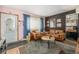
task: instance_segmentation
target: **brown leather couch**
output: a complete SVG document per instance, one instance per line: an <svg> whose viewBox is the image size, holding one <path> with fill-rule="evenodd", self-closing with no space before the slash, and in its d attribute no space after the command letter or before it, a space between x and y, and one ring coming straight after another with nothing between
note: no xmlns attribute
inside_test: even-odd
<svg viewBox="0 0 79 59"><path fill-rule="evenodd" d="M30 40L37 40L41 38L40 32L37 32L37 30L33 30L30 34Z"/></svg>
<svg viewBox="0 0 79 59"><path fill-rule="evenodd" d="M50 30L50 35L56 38L55 39L55 40L62 41L65 39L65 32L62 30Z"/></svg>
<svg viewBox="0 0 79 59"><path fill-rule="evenodd" d="M65 38L65 32L62 30L58 30L54 29L56 30L51 30L47 32L38 32L37 30L33 30L30 34L30 40L37 40L41 39L42 36L46 36L47 35L51 37L54 37L56 39L54 40L63 41Z"/></svg>

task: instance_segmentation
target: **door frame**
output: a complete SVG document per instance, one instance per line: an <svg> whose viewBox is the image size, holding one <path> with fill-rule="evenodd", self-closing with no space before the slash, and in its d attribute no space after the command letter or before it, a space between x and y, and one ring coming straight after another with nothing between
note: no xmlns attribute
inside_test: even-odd
<svg viewBox="0 0 79 59"><path fill-rule="evenodd" d="M0 12L0 34L1 34L1 14L4 14L13 15L17 16L17 26L16 24L17 28L17 34L16 32L17 36L17 40L19 40L19 16L16 14L8 13L4 12ZM0 35L0 39L2 39L1 36L1 35Z"/></svg>

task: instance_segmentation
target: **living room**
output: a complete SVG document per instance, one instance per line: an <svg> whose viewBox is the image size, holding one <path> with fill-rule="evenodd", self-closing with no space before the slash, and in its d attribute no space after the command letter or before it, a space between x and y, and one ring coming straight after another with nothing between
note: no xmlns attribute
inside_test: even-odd
<svg viewBox="0 0 79 59"><path fill-rule="evenodd" d="M0 35L1 33L0 37L3 41L7 41L6 42L4 45L6 44L5 49L4 48L3 46L3 48L5 52L7 54L72 54L79 53L79 46L78 48L79 44L78 40L79 30L79 26L78 28L79 22L79 6L77 5L49 5L43 6L45 5L39 6L41 5L25 5L21 6L15 5L16 6L12 5L3 5L5 6L0 6L0 20L1 18L0 23L1 21L0 29L1 27L0 31ZM3 45L2 43L0 44ZM12 19L14 20L11 20ZM5 51L6 50L8 51Z"/></svg>

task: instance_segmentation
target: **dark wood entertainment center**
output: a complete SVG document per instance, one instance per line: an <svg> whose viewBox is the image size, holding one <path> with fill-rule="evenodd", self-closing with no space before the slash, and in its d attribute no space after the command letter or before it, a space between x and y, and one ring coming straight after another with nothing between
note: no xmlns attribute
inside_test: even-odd
<svg viewBox="0 0 79 59"><path fill-rule="evenodd" d="M56 22L56 27L54 29L62 29L65 30L65 20L66 20L66 16L67 14L72 14L72 13L75 13L76 12L75 9L74 10L68 11L67 12L63 12L64 13L56 14L56 15L49 16L45 18L45 29L46 31L50 29L50 26L48 26L48 24L50 25L50 18L52 21L54 18L56 21L55 22ZM61 19L62 26L61 27L57 27L57 19ZM49 23L48 23L49 22Z"/></svg>
<svg viewBox="0 0 79 59"><path fill-rule="evenodd" d="M73 35L75 39L76 36L76 40L73 41L76 42L76 46L77 45L75 49L75 53L79 53L79 14L77 14L75 9L73 10L72 10L58 14L46 17L45 20L45 30L47 31L51 29L60 29L64 30L67 36L69 35L69 36ZM74 14L74 13L78 15L77 24L77 25L78 26L72 27L76 29L73 31L70 30L70 32L68 31L66 31L66 15L73 14ZM50 27L50 20L54 20L53 19L55 20L55 24L53 28ZM61 19L61 27L57 27L57 19ZM67 37L66 38L67 40Z"/></svg>
<svg viewBox="0 0 79 59"><path fill-rule="evenodd" d="M66 32L66 15L72 14L76 13L75 9L73 10L72 10L58 14L50 16L45 18L45 30L47 31L51 29L56 29L60 29L65 31L65 33L69 34L67 30ZM50 27L50 20L54 20L55 22L54 21L55 25L53 28ZM60 21L61 25L61 27L57 27L57 24L60 24L56 21L59 19L61 19L61 23ZM75 28L76 32L72 32L74 33L78 33L78 29L76 25L76 30ZM77 34L76 34L77 36L79 35ZM77 25L78 25L78 24L77 23ZM73 33L71 33L71 34L72 34ZM75 37L76 37L76 36L75 35ZM76 38L76 40L77 40L77 39Z"/></svg>

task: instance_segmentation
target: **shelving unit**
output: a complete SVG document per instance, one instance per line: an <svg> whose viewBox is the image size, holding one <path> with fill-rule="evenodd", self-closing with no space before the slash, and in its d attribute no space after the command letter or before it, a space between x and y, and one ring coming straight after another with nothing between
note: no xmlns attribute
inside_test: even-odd
<svg viewBox="0 0 79 59"><path fill-rule="evenodd" d="M50 22L49 17L46 17L45 20L45 29L47 32L50 28Z"/></svg>
<svg viewBox="0 0 79 59"><path fill-rule="evenodd" d="M57 27L60 28L62 27L62 23L61 19L57 19Z"/></svg>
<svg viewBox="0 0 79 59"><path fill-rule="evenodd" d="M56 28L56 20L57 19L54 18L50 19L50 28Z"/></svg>
<svg viewBox="0 0 79 59"><path fill-rule="evenodd" d="M62 24L63 26L62 19L60 18L54 18L56 17L52 18L48 17L50 18L46 18L45 23L45 27L46 31L50 29L62 29L63 28Z"/></svg>
<svg viewBox="0 0 79 59"><path fill-rule="evenodd" d="M53 28L57 29L63 29L68 36L67 32L68 33L74 34L73 33L76 35L70 35L73 37L73 36L77 35L77 36L76 40L78 41L75 41L77 44L77 46L75 46L76 51L75 49L76 53L79 53L79 41L78 43L79 39L78 40L79 36L79 14L77 14L75 10L72 10L70 11L58 14L52 16L46 17L45 26L46 26L45 29L49 28L49 29ZM55 19L55 26L53 27L51 25L47 27L47 25L46 25L48 20L49 21L52 23L50 20L54 21L52 20ZM68 39L71 41L73 41L73 40ZM69 39L67 37L64 38ZM61 19L60 21L58 20ZM48 24L50 24L49 22Z"/></svg>

